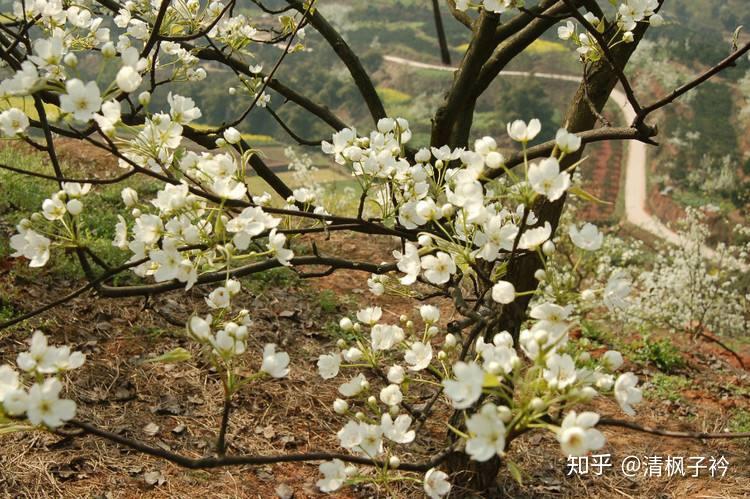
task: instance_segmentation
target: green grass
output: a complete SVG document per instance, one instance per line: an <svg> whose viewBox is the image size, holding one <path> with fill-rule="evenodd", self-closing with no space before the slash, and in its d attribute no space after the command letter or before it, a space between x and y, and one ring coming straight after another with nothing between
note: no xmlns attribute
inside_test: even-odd
<svg viewBox="0 0 750 499"><path fill-rule="evenodd" d="M734 411L729 421L729 427L730 431L737 432L750 432L750 411L743 409L739 409Z"/></svg>
<svg viewBox="0 0 750 499"><path fill-rule="evenodd" d="M647 337L643 340L631 345L634 349L635 359L639 361L656 367L666 373L671 373L685 366L685 362L679 349L674 346L668 339L652 340Z"/></svg>
<svg viewBox="0 0 750 499"><path fill-rule="evenodd" d="M292 287L299 282L299 277L295 272L285 267L272 269L240 279L244 288L257 297L264 295L266 291L272 288L283 289Z"/></svg>
<svg viewBox="0 0 750 499"><path fill-rule="evenodd" d="M735 205L730 200L717 196L710 196L703 192L692 191L685 189L678 189L673 192L672 198L678 203L684 206L694 207L698 208L709 204L713 204L719 207L722 213L728 213L736 209Z"/></svg>
<svg viewBox="0 0 750 499"><path fill-rule="evenodd" d="M318 305L323 313L332 313L336 311L339 307L339 303L338 296L333 291L329 290L324 290L319 293L318 298Z"/></svg>
<svg viewBox="0 0 750 499"><path fill-rule="evenodd" d="M646 392L646 397L656 400L668 400L672 402L676 402L682 400L682 396L681 391L687 388L691 385L691 381L686 377L678 375L670 375L661 373L657 373L650 380L651 387Z"/></svg>
<svg viewBox="0 0 750 499"><path fill-rule="evenodd" d="M132 178L118 185L94 186L91 192L82 199L85 208L80 217L82 232L90 249L112 266L120 265L128 258L126 253L112 246L117 215L127 213L126 209L120 198L120 192L125 186L135 187L142 193L155 192L159 184L141 179ZM21 219L30 217L33 212L39 212L43 201L58 190L57 182L23 175L0 169L0 220L10 226L15 226ZM54 174L48 160L41 154L14 147L2 147L0 151L0 163L6 164L27 170L47 174ZM75 256L58 249L52 251L50 263L44 268L55 277L75 279L84 277ZM78 165L63 163L62 168L66 175L73 177L82 174ZM38 276L38 272L25 266L21 266L18 272L30 278ZM4 237L0 249L0 255L5 256L10 254L9 244ZM121 283L133 278L132 274L123 274L117 278Z"/></svg>
<svg viewBox="0 0 750 499"><path fill-rule="evenodd" d="M592 342L600 345L609 346L613 344L613 335L601 325L591 321L581 321L581 331L582 337Z"/></svg>

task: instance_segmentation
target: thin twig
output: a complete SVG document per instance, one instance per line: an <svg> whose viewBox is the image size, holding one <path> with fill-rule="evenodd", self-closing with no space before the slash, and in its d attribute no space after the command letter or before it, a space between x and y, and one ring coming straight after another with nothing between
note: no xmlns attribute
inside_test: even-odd
<svg viewBox="0 0 750 499"><path fill-rule="evenodd" d="M336 459L346 462L368 466L385 467L385 462L365 457L339 453L318 452L272 455L246 455L192 458L157 447L102 429L92 424L76 420L72 420L68 423L78 428L84 432L119 444L139 452L156 457L159 457L183 467L191 469L207 469L227 466L250 465L259 465L292 462L326 461ZM401 463L398 468L405 471L424 472L440 464L453 452L453 448L449 447L423 463Z"/></svg>
<svg viewBox="0 0 750 499"><path fill-rule="evenodd" d="M666 430L644 426L634 423L628 421L611 418L600 418L597 426L609 426L626 428L637 431L662 436L676 438L699 439L729 439L750 438L750 432L738 432L734 433L730 432L712 433L704 432L678 431Z"/></svg>

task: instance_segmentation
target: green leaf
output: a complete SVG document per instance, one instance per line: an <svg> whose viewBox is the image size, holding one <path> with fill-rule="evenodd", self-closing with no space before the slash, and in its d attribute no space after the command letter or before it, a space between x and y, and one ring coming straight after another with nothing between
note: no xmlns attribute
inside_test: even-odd
<svg viewBox="0 0 750 499"><path fill-rule="evenodd" d="M598 198L579 187L574 186L569 189L570 193L575 195L587 201L593 202L599 204L604 204L609 205L613 204L613 203Z"/></svg>
<svg viewBox="0 0 750 499"><path fill-rule="evenodd" d="M489 388L496 387L500 386L500 379L496 376L490 373L486 372L485 373L483 383L483 387Z"/></svg>
<svg viewBox="0 0 750 499"><path fill-rule="evenodd" d="M191 353L182 347L178 347L166 353L156 357L144 360L143 363L174 363L186 361L191 359L192 357Z"/></svg>
<svg viewBox="0 0 750 499"><path fill-rule="evenodd" d="M522 474L520 468L513 462L509 460L506 460L508 470L513 478L518 484L522 486L523 484L522 478Z"/></svg>

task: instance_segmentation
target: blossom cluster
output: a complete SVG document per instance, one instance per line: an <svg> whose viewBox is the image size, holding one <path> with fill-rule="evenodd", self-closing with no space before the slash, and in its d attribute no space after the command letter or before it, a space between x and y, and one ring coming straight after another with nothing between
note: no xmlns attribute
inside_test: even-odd
<svg viewBox="0 0 750 499"><path fill-rule="evenodd" d="M91 185L74 182L62 182L62 189L43 201L41 212L34 213L29 219L22 219L16 226L18 233L11 237L10 246L14 250L13 257L23 257L30 260L30 267L43 267L48 261L50 257L50 249L54 242L61 247L76 247L79 242L80 233L79 216L84 209L83 197L91 191Z"/></svg>
<svg viewBox="0 0 750 499"><path fill-rule="evenodd" d="M665 327L677 332L684 331L696 334L703 333L721 334L731 336L745 333L750 325L750 297L746 285L742 283L742 275L750 266L750 243L740 241L733 243L719 243L715 249L708 249L709 229L705 215L698 208L689 208L676 229L681 244L665 247L657 253L650 268L638 274L632 285L635 290L633 298L616 309L616 317L629 324ZM748 232L747 228L737 226L738 240L741 232Z"/></svg>
<svg viewBox="0 0 750 499"><path fill-rule="evenodd" d="M589 25L602 34L607 27L613 24L617 27L617 33L612 37L610 48L619 43L632 43L635 39L634 31L639 23L647 23L651 26L656 27L664 25L665 21L662 15L658 13L659 5L658 0L626 0L618 4L611 2L617 7L611 19L600 17L591 12L586 12L583 16ZM602 50L595 37L585 29L579 32L575 24L571 21L567 21L558 27L558 37L562 40L570 40L575 44L577 52L583 62L596 61L602 57Z"/></svg>
<svg viewBox="0 0 750 499"><path fill-rule="evenodd" d="M522 331L517 346L509 332L497 333L490 343L478 338L469 359L449 363L462 352L461 340L439 328L440 310L431 304L419 307L419 324L403 315L397 324L387 323L379 306L358 310L355 321L345 316L339 326L352 340L339 340L337 350L320 356L318 362L319 374L324 379L345 378L337 390L341 396L333 404L333 411L347 419L337 434L341 447L372 458L386 457L391 468L398 468L400 447L412 443L416 437L409 398L424 395L419 386L430 386L438 377L445 400L456 410L468 409L485 400L477 411L465 418L464 450L473 460L484 461L506 452L506 437L510 432L521 433L531 428L547 428L555 433L565 455L583 455L604 445L604 437L595 427L599 416L591 412L578 413L571 407L587 402L598 394L612 394L626 414L634 414L632 406L640 402L642 396L634 373L614 374L623 364L621 353L610 350L596 360L584 352L573 357L568 351L568 333L572 325L571 308L541 302L531 309L532 325ZM328 462L320 466L324 477L319 483L322 490L333 491L358 477L357 469ZM552 415L568 412L559 427L553 422ZM368 371L382 374L371 379L364 373ZM345 371L356 373L344 376Z"/></svg>
<svg viewBox="0 0 750 499"><path fill-rule="evenodd" d="M74 418L76 411L75 401L59 397L63 387L60 377L66 372L81 367L86 357L80 352L71 350L69 346L56 347L48 344L47 337L40 331L36 331L31 338L28 351L21 352L17 357L16 362L17 370L8 364L0 365L0 416L9 416L15 419L26 420L32 425L54 429Z"/></svg>
<svg viewBox="0 0 750 499"><path fill-rule="evenodd" d="M187 335L203 347L204 352L208 355L210 362L222 372L226 398L230 398L243 382L260 377L284 378L288 375L290 358L286 352L276 351L276 344L270 343L264 345L261 364L257 372L241 381L236 371L238 357L247 352L250 329L253 323L249 310L243 308L232 314L232 298L237 296L241 290L241 283L234 279L228 279L225 284L214 289L204 300L213 313L204 316L193 315L186 324Z"/></svg>

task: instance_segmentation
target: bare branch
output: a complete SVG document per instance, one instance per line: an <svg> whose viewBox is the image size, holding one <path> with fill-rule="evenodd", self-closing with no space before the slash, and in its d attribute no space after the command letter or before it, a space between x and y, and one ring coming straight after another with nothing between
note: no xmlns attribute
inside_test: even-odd
<svg viewBox="0 0 750 499"><path fill-rule="evenodd" d="M706 81L718 73L730 67L734 66L736 61L750 50L750 41L714 66L692 80L679 87L663 98L649 105L644 107L638 112L634 121L633 126L637 126L642 123L647 115L664 106L671 103L679 97Z"/></svg>
<svg viewBox="0 0 750 499"><path fill-rule="evenodd" d="M733 433L729 432L715 433L700 432L678 431L666 430L639 425L628 421L611 418L601 418L596 426L609 426L626 428L645 433L674 438L701 439L731 439L750 438L750 432L743 432Z"/></svg>
<svg viewBox="0 0 750 499"><path fill-rule="evenodd" d="M336 459L346 462L375 467L384 467L386 463L365 457L338 453L316 452L280 455L248 455L192 458L157 447L99 428L92 424L72 419L69 423L87 433L119 444L144 454L162 458L183 467L191 469L207 469L228 466L253 465L260 465L289 462L326 461ZM422 463L402 463L398 466L400 470L416 472L424 472L440 464L453 452L453 448L448 448Z"/></svg>
<svg viewBox="0 0 750 499"><path fill-rule="evenodd" d="M451 61L449 49L440 11L439 0L432 0L434 19L438 40L443 64L450 66L451 65Z"/></svg>

